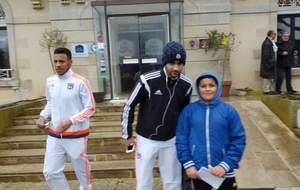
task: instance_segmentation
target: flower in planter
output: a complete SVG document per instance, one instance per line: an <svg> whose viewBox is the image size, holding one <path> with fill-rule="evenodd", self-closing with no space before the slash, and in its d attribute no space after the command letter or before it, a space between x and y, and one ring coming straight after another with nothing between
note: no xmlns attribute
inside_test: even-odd
<svg viewBox="0 0 300 190"><path fill-rule="evenodd" d="M206 53L207 52L211 50L213 51L213 52L212 56L215 57L217 52L221 50L222 50L222 53L217 55L220 56L216 58L216 60L220 65L221 69L219 70L222 70L218 72L223 80L225 79L223 78L230 78L230 76L225 76L226 74L224 73L227 73L227 75L230 75L230 70L229 66L230 60L229 62L230 56L230 52L233 51L237 44L241 43L239 42L237 43L235 38L235 34L231 32L227 33L223 32L219 32L218 30L212 30L207 32L207 37L208 35L207 41L208 45L204 48Z"/></svg>

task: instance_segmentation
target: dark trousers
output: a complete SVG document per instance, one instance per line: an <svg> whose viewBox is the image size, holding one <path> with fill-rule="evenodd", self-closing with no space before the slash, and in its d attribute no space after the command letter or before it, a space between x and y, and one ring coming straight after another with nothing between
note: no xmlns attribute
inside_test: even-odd
<svg viewBox="0 0 300 190"><path fill-rule="evenodd" d="M218 190L236 190L238 189L236 181L234 177L232 178L226 178ZM212 190L212 187L205 182L201 180L193 180L194 185L195 189L193 190Z"/></svg>
<svg viewBox="0 0 300 190"><path fill-rule="evenodd" d="M276 90L277 92L281 92L281 87L284 77L286 80L286 85L287 91L293 91L293 89L291 83L291 68L289 67L285 68L277 68L276 86Z"/></svg>
<svg viewBox="0 0 300 190"><path fill-rule="evenodd" d="M191 182L193 181L187 176L187 175L184 168L182 166L182 190L192 190Z"/></svg>

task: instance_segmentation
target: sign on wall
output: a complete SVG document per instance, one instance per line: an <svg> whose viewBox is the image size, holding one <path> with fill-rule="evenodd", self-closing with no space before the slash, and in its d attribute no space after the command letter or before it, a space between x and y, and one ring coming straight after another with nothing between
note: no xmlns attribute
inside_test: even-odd
<svg viewBox="0 0 300 190"><path fill-rule="evenodd" d="M76 43L78 44L73 44L71 50L73 58L74 57L88 57L88 46L86 44L82 43Z"/></svg>

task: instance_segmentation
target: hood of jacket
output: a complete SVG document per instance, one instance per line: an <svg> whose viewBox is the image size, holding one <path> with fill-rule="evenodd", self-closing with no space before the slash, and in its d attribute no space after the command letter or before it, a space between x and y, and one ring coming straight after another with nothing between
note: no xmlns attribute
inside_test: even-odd
<svg viewBox="0 0 300 190"><path fill-rule="evenodd" d="M210 71L206 71L202 73L196 78L195 85L195 89L197 94L199 98L199 101L204 104L208 104L212 105L218 103L221 99L222 89L222 85L221 81L219 77L216 73ZM200 95L199 88L199 84L202 79L208 77L213 77L217 82L217 92L213 99L209 102L205 102L201 96Z"/></svg>

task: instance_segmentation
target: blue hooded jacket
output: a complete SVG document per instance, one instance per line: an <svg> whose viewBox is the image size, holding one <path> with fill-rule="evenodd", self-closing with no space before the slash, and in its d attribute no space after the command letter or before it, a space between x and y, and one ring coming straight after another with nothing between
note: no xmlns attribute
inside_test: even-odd
<svg viewBox="0 0 300 190"><path fill-rule="evenodd" d="M218 165L224 168L226 172L224 177L232 177L235 175L234 170L238 168L241 159L246 145L246 137L244 128L238 113L232 106L226 103L221 100L222 85L218 76L212 72L203 72L196 80L196 84L195 88L200 100L187 105L181 113L177 124L176 139L177 156L179 160L183 165L185 169L193 166L199 169L202 167L216 166ZM203 77L208 76L215 78L217 82L217 92L215 97L209 102L205 102L201 97L199 93L199 82Z"/></svg>

